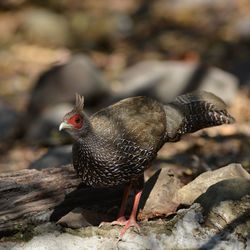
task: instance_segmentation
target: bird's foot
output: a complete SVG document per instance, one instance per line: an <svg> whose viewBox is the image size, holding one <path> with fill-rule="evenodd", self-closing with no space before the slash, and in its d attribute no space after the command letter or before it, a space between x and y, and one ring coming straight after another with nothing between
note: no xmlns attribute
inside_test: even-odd
<svg viewBox="0 0 250 250"><path fill-rule="evenodd" d="M116 225L124 226L125 225L127 221L125 217L124 216L120 216L122 217L116 218L118 219L112 222L102 222L100 223L99 228L101 228L102 226L109 225L113 225L111 226Z"/></svg>
<svg viewBox="0 0 250 250"><path fill-rule="evenodd" d="M116 220L112 222L111 221L111 225L116 225L125 226L127 221L125 217L123 216L120 217Z"/></svg>
<svg viewBox="0 0 250 250"><path fill-rule="evenodd" d="M140 231L140 227L136 221L135 219L131 218L125 222L125 225L121 231L119 236L119 240L121 240L124 235L129 228L131 227L135 227L138 231L139 233Z"/></svg>

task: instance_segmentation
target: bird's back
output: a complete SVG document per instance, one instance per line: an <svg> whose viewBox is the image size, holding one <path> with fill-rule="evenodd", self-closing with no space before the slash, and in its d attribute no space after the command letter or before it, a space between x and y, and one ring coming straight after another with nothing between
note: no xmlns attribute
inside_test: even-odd
<svg viewBox="0 0 250 250"><path fill-rule="evenodd" d="M117 138L122 138L129 141L132 141L142 148L157 150L163 144L163 136L165 132L166 117L164 109L162 104L150 98L141 96L137 97L133 97L125 99L94 114L90 119L95 133L111 141Z"/></svg>

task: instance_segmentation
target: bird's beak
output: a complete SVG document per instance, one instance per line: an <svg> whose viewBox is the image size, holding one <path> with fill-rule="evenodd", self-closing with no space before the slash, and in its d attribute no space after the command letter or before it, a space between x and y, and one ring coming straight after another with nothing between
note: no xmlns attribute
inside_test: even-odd
<svg viewBox="0 0 250 250"><path fill-rule="evenodd" d="M69 124L65 122L62 122L59 127L59 131L60 131L64 129L65 129L73 127Z"/></svg>

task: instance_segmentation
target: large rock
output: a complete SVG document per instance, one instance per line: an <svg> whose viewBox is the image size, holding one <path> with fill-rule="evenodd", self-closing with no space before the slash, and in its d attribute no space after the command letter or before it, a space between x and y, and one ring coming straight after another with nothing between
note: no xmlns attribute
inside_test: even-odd
<svg viewBox="0 0 250 250"><path fill-rule="evenodd" d="M139 233L132 228L127 231L122 240L118 241L118 238L121 228L117 226L106 226L101 228L95 227L86 227L79 230L67 230L64 232L58 228L50 224L40 225L34 231L35 237L27 242L20 242L20 240L12 241L0 243L0 249L25 250L55 250L66 249L64 250L79 249L95 249L133 249L137 250L152 249L215 249L213 250L226 249L232 250L237 249L249 249L250 245L249 236L249 225L246 215L244 220L232 228L226 227L219 231L217 227L207 226L203 224L205 218L202 212L202 207L198 204L194 204L191 208L180 210L174 218L169 220L163 220L161 219L153 221L141 223L141 231ZM237 211L243 215L250 201L249 195L239 200L237 206L243 208ZM228 201L228 206L232 208L236 204Z"/></svg>
<svg viewBox="0 0 250 250"><path fill-rule="evenodd" d="M200 175L194 180L177 191L174 201L177 203L187 204L189 205L193 203L201 194L205 193L208 188L216 183L221 181L224 180L234 178L244 178L248 180L250 180L250 175L240 164L236 164L234 163L213 171L208 171Z"/></svg>
<svg viewBox="0 0 250 250"><path fill-rule="evenodd" d="M79 54L72 57L69 61L64 64L55 65L47 71L41 74L35 85L35 86L31 94L31 99L28 107L28 111L35 115L39 114L43 110L56 104L68 102L74 102L75 98L75 93L79 93L85 97L85 103L87 107L89 107L94 104L100 101L100 99L105 97L109 92L107 85L104 80L101 74L94 65L92 61L86 55Z"/></svg>
<svg viewBox="0 0 250 250"><path fill-rule="evenodd" d="M48 10L40 8L30 8L22 13L22 21L20 29L21 34L23 35L25 40L29 40L29 41L44 45L62 46L66 46L70 44L70 39L71 39L68 25L67 21L64 16Z"/></svg>
<svg viewBox="0 0 250 250"><path fill-rule="evenodd" d="M186 92L190 92L198 89L211 92L221 97L224 101L228 103L232 102L237 90L238 82L237 78L233 75L217 68L204 66L198 63L170 61L163 62L157 61L143 61L127 69L117 80L117 85L115 91L121 98L134 95L146 95L151 96L163 102L168 102L178 95Z"/></svg>

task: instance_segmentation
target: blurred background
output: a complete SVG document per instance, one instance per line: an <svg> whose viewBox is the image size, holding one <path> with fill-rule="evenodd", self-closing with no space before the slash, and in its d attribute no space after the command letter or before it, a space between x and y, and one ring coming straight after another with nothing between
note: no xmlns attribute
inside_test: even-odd
<svg viewBox="0 0 250 250"><path fill-rule="evenodd" d="M250 12L250 1L243 0L105 0L0 0L0 172L14 171L26 168L40 169L70 163L71 159L71 141L66 135L58 132L58 127L63 116L73 105L76 91L85 96L86 111L90 114L105 106L125 97L137 95L146 95L154 97L163 102L171 101L175 96L198 89L211 91L219 96L229 105L230 111L237 120L237 124L208 129L186 137L179 143L164 146L154 167L168 167L185 179L195 176L204 171L217 168L233 162L240 162L249 172L250 168Z"/></svg>

